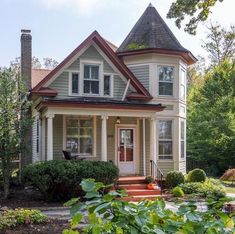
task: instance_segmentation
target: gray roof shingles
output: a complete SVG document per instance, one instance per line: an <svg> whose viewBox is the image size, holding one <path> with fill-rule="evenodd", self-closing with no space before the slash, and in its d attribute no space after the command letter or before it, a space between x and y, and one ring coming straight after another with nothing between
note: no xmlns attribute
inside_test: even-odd
<svg viewBox="0 0 235 234"><path fill-rule="evenodd" d="M155 8L150 4L135 25L121 45L116 52L132 51L130 50L152 48L165 49L185 52L190 52L182 46L171 31L167 25L161 17Z"/></svg>

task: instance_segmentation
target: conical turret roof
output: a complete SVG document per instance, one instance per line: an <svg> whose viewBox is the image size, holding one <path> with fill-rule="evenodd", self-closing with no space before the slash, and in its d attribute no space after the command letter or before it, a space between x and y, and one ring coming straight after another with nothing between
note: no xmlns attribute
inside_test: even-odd
<svg viewBox="0 0 235 234"><path fill-rule="evenodd" d="M176 38L162 18L154 7L150 4L135 25L116 52L123 52L135 50L140 49L164 49L177 51L190 52L182 46Z"/></svg>

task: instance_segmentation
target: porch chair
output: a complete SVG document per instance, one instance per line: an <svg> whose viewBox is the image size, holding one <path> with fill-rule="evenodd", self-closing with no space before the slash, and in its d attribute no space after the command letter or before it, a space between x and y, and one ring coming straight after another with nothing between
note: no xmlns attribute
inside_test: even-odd
<svg viewBox="0 0 235 234"><path fill-rule="evenodd" d="M83 160L86 158L79 158L79 155L71 155L71 152L62 150L64 157L66 160L77 160L75 159L79 160Z"/></svg>

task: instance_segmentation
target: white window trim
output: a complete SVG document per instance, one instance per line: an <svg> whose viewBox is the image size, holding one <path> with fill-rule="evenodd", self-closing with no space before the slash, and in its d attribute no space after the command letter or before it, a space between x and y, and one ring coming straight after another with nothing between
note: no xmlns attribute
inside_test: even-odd
<svg viewBox="0 0 235 234"><path fill-rule="evenodd" d="M179 95L179 99L185 102L186 100L186 87L187 81L186 83L187 79L187 74L185 69L181 67L180 68L180 72L179 77L180 77L179 81L180 79ZM182 97L181 88L182 85L184 88L184 97Z"/></svg>
<svg viewBox="0 0 235 234"><path fill-rule="evenodd" d="M157 134L158 132L157 137L157 157L158 161L163 162L173 162L174 160L174 119L162 118L160 119L158 119L157 124ZM172 138L170 139L160 139L159 136L159 125L160 121L171 121L172 123ZM159 141L172 141L172 154L168 155L160 155L159 152ZM172 159L166 159L158 158L161 156L172 156Z"/></svg>
<svg viewBox="0 0 235 234"><path fill-rule="evenodd" d="M114 74L112 73L105 73L104 71L103 76L103 96L109 98L113 98L114 86ZM110 95L104 95L104 76L110 76Z"/></svg>
<svg viewBox="0 0 235 234"><path fill-rule="evenodd" d="M93 145L92 150L93 154L91 155L81 155L81 157L88 158L93 158L97 157L97 136L96 138L97 134L97 121L96 116L85 116L87 117L91 117L93 120ZM74 115L63 115L63 150L66 150L66 118L78 118L82 116ZM83 116L81 117L86 117L84 116Z"/></svg>
<svg viewBox="0 0 235 234"><path fill-rule="evenodd" d="M157 95L158 97L169 98L174 98L175 94L174 88L175 84L176 74L176 67L173 65L165 64L167 65L162 64L158 64L157 67L157 86L154 87L157 87ZM172 82L164 81L160 81L159 77L160 71L160 67L173 67L173 80ZM159 94L159 83L172 83L172 95L163 95Z"/></svg>
<svg viewBox="0 0 235 234"><path fill-rule="evenodd" d="M84 96L98 97L103 96L103 61L97 60L80 60L80 81L81 81L79 86L79 93ZM84 93L84 65L92 65L99 66L99 80L98 78L99 84L99 94L88 94Z"/></svg>
<svg viewBox="0 0 235 234"><path fill-rule="evenodd" d="M179 154L180 161L185 161L186 157L186 121L182 119L180 121L180 156ZM182 130L181 125L183 122L184 124L184 138L182 141L181 136L181 128ZM182 154L181 149L181 142L184 141L184 157L181 157L181 152Z"/></svg>
<svg viewBox="0 0 235 234"><path fill-rule="evenodd" d="M80 72L78 71L69 71L69 77L68 90L69 96L80 96L80 87L79 89L80 85ZM72 74L78 74L78 93L76 94L77 93L72 93Z"/></svg>

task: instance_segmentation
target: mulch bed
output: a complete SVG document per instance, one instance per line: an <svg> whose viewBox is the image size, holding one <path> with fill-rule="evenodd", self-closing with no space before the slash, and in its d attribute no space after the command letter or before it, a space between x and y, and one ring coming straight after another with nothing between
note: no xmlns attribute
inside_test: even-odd
<svg viewBox="0 0 235 234"><path fill-rule="evenodd" d="M0 190L0 208L5 206L9 208L17 208L21 207L25 208L38 207L50 207L63 206L63 202L51 202L43 200L43 198L40 192L39 191L32 188L25 188L20 186L16 187L12 187L10 191L12 191L11 192L8 200L3 199L3 192L4 191Z"/></svg>
<svg viewBox="0 0 235 234"><path fill-rule="evenodd" d="M4 230L0 230L0 234L61 234L64 229L69 228L69 224L68 221L52 219L46 223L42 224L38 224L22 225L16 227L12 229Z"/></svg>

